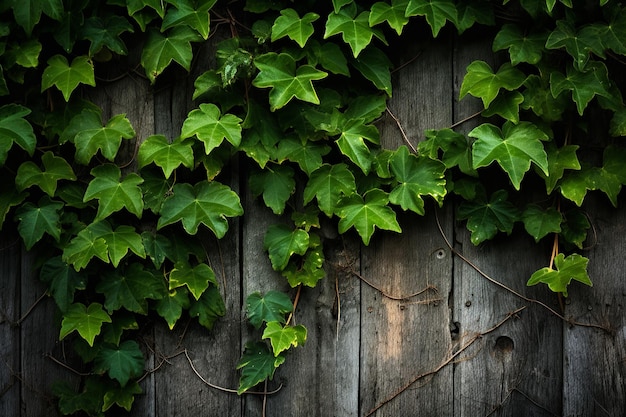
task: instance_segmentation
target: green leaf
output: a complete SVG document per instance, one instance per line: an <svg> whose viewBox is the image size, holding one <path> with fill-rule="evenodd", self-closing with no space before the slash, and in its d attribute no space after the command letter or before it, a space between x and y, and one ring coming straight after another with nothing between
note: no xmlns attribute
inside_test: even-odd
<svg viewBox="0 0 626 417"><path fill-rule="evenodd" d="M323 250L319 241L318 235L310 235L309 249L304 256L303 261L289 262L288 266L282 271L282 275L286 278L292 288L294 288L300 285L304 285L312 288L316 286L318 281L324 278L327 275L323 268L324 258ZM316 247L311 249L312 243L317 238L318 242Z"/></svg>
<svg viewBox="0 0 626 417"><path fill-rule="evenodd" d="M314 40L310 40L307 47L314 58L310 58L320 65L324 69L336 74L348 76L350 75L346 58L340 47L335 43L330 42L321 44ZM308 62L312 65L313 65L313 62Z"/></svg>
<svg viewBox="0 0 626 417"><path fill-rule="evenodd" d="M23 240L27 250L29 250L42 238L44 233L46 233L53 237L57 242L60 240L61 229L60 218L60 212L64 206L63 202L53 201L46 195L39 200L38 205L35 205L29 202L22 205L16 212L16 220L19 221L18 231Z"/></svg>
<svg viewBox="0 0 626 417"><path fill-rule="evenodd" d="M523 91L524 99L521 105L522 108L527 110L530 109L537 115L541 117L544 121L557 121L561 119L563 113L571 101L569 97L565 94L559 94L554 97L546 80L542 79L537 75L530 75L524 83L525 90Z"/></svg>
<svg viewBox="0 0 626 417"><path fill-rule="evenodd" d="M220 317L224 316L226 311L224 303L219 290L214 286L210 286L206 291L205 290L199 300L192 300L191 306L189 310L189 315L192 317L197 317L200 324L209 330L211 330L216 320Z"/></svg>
<svg viewBox="0 0 626 417"><path fill-rule="evenodd" d="M38 186L40 189L50 196L54 196L57 186L57 182L61 180L68 180L75 181L76 177L71 167L67 161L61 157L55 156L52 152L48 151L42 155L43 171L32 161L26 161L21 164L18 169L15 182L19 191L21 191L34 185Z"/></svg>
<svg viewBox="0 0 626 417"><path fill-rule="evenodd" d="M14 143L16 143L31 156L33 155L37 142L32 126L24 117L32 113L28 108L15 104L7 104L0 107L0 134L3 140L0 143L0 166L4 165L9 151Z"/></svg>
<svg viewBox="0 0 626 417"><path fill-rule="evenodd" d="M115 405L119 406L129 412L131 411L135 396L142 393L142 389L136 381L132 381L124 386L115 388L107 391L104 395L103 402L102 411L106 411Z"/></svg>
<svg viewBox="0 0 626 417"><path fill-rule="evenodd" d="M215 4L218 0L203 0L199 1L183 0L178 0L173 2L174 8L168 8L163 20L161 28L161 32L171 28L175 28L182 25L186 25L198 32L204 40L208 40L210 23L209 11Z"/></svg>
<svg viewBox="0 0 626 417"><path fill-rule="evenodd" d="M102 335L102 342L119 345L123 334L128 330L139 330L139 325L134 314L123 309L112 314L112 323L103 326ZM86 361L92 361L98 351L92 351L87 353L87 355L80 353L82 359Z"/></svg>
<svg viewBox="0 0 626 417"><path fill-rule="evenodd" d="M508 200L508 193L504 190L500 190L493 193L490 199L482 198L478 198L474 201L463 201L459 207L458 212L458 220L467 220L467 229L471 231L470 240L475 246L494 237L498 231L505 232L508 234L512 233L515 222L519 220L520 216L519 210Z"/></svg>
<svg viewBox="0 0 626 417"><path fill-rule="evenodd" d="M96 257L107 263L109 262L109 258L107 245L104 239L95 235L90 228L85 228L63 248L63 260L74 267L76 271L86 267L93 257Z"/></svg>
<svg viewBox="0 0 626 417"><path fill-rule="evenodd" d="M62 11L64 9L62 0L30 0L20 1L15 0L10 1L16 23L23 28L27 35L30 36L34 28L40 21L42 12L53 19L60 20ZM7 8L4 6L3 10Z"/></svg>
<svg viewBox="0 0 626 417"><path fill-rule="evenodd" d="M377 128L373 125L364 124L363 120L357 119L355 120L348 120L341 123L340 130L341 134L336 143L341 152L360 168L366 176L369 173L372 163L371 151L365 142L365 140L375 144L379 144L379 133Z"/></svg>
<svg viewBox="0 0 626 417"><path fill-rule="evenodd" d="M241 139L241 124L242 120L238 117L231 114L226 114L222 115L219 109L216 105L209 103L202 103L197 110L191 111L185 120L182 127L181 134L181 138L187 138L195 136L204 143L207 156L212 150L220 145L225 138L235 147L239 146Z"/></svg>
<svg viewBox="0 0 626 417"><path fill-rule="evenodd" d="M516 125L506 122L501 130L492 124L483 124L473 129L468 135L477 139L473 144L472 153L473 166L475 169L490 165L495 160L509 176L516 190L520 189L521 182L525 174L529 170L532 162L542 170L545 175L549 174L548 168L547 155L543 147L542 140L548 140L548 135L530 122L522 122Z"/></svg>
<svg viewBox="0 0 626 417"><path fill-rule="evenodd" d="M140 186L142 190L144 202L144 209L149 209L155 214L159 213L165 200L171 193L174 181L170 179L165 178L162 173L150 168L147 169L143 168L141 174L144 181Z"/></svg>
<svg viewBox="0 0 626 417"><path fill-rule="evenodd" d="M552 141L546 146L546 150L548 165L548 176L542 170L537 170L539 175L545 180L547 193L550 194L555 188L558 182L563 176L565 170L580 170L581 168L576 152L580 148L576 145L566 145L560 148L556 147Z"/></svg>
<svg viewBox="0 0 626 417"><path fill-rule="evenodd" d="M426 156L432 159L441 160L448 169L457 166L465 174L475 176L476 174L472 164L471 149L466 136L447 128L438 130L427 130L425 133L426 141L421 141L418 145L418 154ZM439 155L441 150L441 158Z"/></svg>
<svg viewBox="0 0 626 417"><path fill-rule="evenodd" d="M167 33L165 35L156 30L149 31L146 43L142 52L141 63L149 80L154 83L159 75L174 61L181 65L183 68L189 71L193 54L191 42L198 41L202 38L198 33L187 26L176 26Z"/></svg>
<svg viewBox="0 0 626 417"><path fill-rule="evenodd" d="M248 342L245 347L245 351L237 365L237 369L242 369L239 386L237 393L241 394L267 379L272 379L275 371L285 360L284 356L280 355L275 358L273 354L268 348L266 344L261 342Z"/></svg>
<svg viewBox="0 0 626 417"><path fill-rule="evenodd" d="M137 156L138 166L140 169L151 163L153 163L162 169L166 179L170 177L172 173L178 166L182 165L188 168L193 168L194 160L192 145L192 141L178 138L171 143L169 143L166 137L162 135L152 135L145 140L140 146Z"/></svg>
<svg viewBox="0 0 626 417"><path fill-rule="evenodd" d="M571 281L575 280L592 287L592 283L588 275L587 270L588 259L575 253L566 257L560 252L554 259L555 270L549 267L545 267L533 273L527 283L528 287L540 283L546 283L552 292L562 293L566 298L568 294L567 288Z"/></svg>
<svg viewBox="0 0 626 417"><path fill-rule="evenodd" d="M369 25L374 26L383 22L387 22L391 28L395 30L398 35L401 35L404 27L409 21L409 19L405 14L409 1L410 0L391 0L391 4L383 2L378 2L372 5L369 17Z"/></svg>
<svg viewBox="0 0 626 417"><path fill-rule="evenodd" d="M276 154L279 163L288 160L297 163L302 170L309 175L314 171L322 166L323 162L322 157L330 152L331 148L323 142L315 142L307 140L302 140L292 137L288 137L280 140Z"/></svg>
<svg viewBox="0 0 626 417"><path fill-rule="evenodd" d="M271 88L269 98L271 112L283 107L294 97L303 101L312 103L319 104L320 102L312 82L318 80L325 78L328 74L310 65L303 65L297 68L295 59L290 55L286 53L277 54L272 52L258 56L254 61L254 65L259 69L259 73L253 81L253 85L260 88Z"/></svg>
<svg viewBox="0 0 626 417"><path fill-rule="evenodd" d="M564 91L571 91L572 98L576 103L579 115L583 115L585 109L589 103L596 95L609 98L612 96L609 87L612 83L609 81L607 68L603 63L595 61L586 66L585 72L581 72L568 65L565 75L559 72L553 72L550 76L550 86L552 94L555 98Z"/></svg>
<svg viewBox="0 0 626 417"><path fill-rule="evenodd" d="M533 64L537 64L541 59L547 37L546 32L532 33L525 33L520 26L511 24L504 24L494 39L493 44L493 52L508 49L511 63L514 66L523 62Z"/></svg>
<svg viewBox="0 0 626 417"><path fill-rule="evenodd" d="M345 233L349 228L354 227L362 238L364 244L368 245L376 227L380 229L388 230L400 233L401 229L396 219L396 214L388 205L389 200L388 194L379 189L373 189L365 193L363 197L357 194L345 197L341 200L338 215L340 218L338 229L341 234Z"/></svg>
<svg viewBox="0 0 626 417"><path fill-rule="evenodd" d="M110 260L113 266L117 268L121 260L125 257L129 250L141 258L145 258L146 254L141 236L135 230L132 226L122 225L113 230L110 224L106 221L102 221L88 225L88 229L97 237L105 240Z"/></svg>
<svg viewBox="0 0 626 417"><path fill-rule="evenodd" d="M136 135L134 130L129 121L124 114L120 114L113 116L103 127L100 110L96 111L87 109L72 118L68 126L60 139L61 143L70 140L75 144L76 150L76 162L87 166L91 160L99 150L106 159L110 161L114 161L120 147L122 139L131 139Z"/></svg>
<svg viewBox="0 0 626 417"><path fill-rule="evenodd" d="M10 45L4 55L8 59L12 60L19 65L26 68L35 68L39 66L39 58L42 48L42 44L36 39L29 39L17 44Z"/></svg>
<svg viewBox="0 0 626 417"><path fill-rule="evenodd" d="M188 309L190 305L189 299L187 293L184 289L177 289L179 290L170 291L168 295L160 299L156 303L156 310L159 315L165 319L171 331L182 315L183 309Z"/></svg>
<svg viewBox="0 0 626 417"><path fill-rule="evenodd" d="M243 210L238 195L227 186L215 181L211 182L200 182L194 186L186 183L179 183L174 186L172 195L166 199L161 210L161 215L157 224L157 230L169 225L181 221L185 230L192 235L197 233L199 224L203 224L212 230L218 238L222 238L226 233L228 229L227 217L233 217L243 215Z"/></svg>
<svg viewBox="0 0 626 417"><path fill-rule="evenodd" d="M576 245L579 249L583 249L584 243L587 237L587 232L591 225L587 216L582 210L575 209L569 210L563 213L563 217L562 230L560 234L566 241Z"/></svg>
<svg viewBox="0 0 626 417"><path fill-rule="evenodd" d="M286 203L295 190L296 184L294 177L294 170L288 166L276 165L256 172L250 176L250 187L252 192L255 197L262 194L266 206L272 209L275 214L279 215L283 213Z"/></svg>
<svg viewBox="0 0 626 417"><path fill-rule="evenodd" d="M96 372L106 372L113 379L117 380L123 388L125 387L131 378L135 378L141 376L144 371L145 360L137 342L133 340L128 340L123 342L118 346L110 345L106 345L101 348L95 358L94 365Z"/></svg>
<svg viewBox="0 0 626 417"><path fill-rule="evenodd" d="M556 20L556 27L549 36L545 44L546 49L558 49L563 48L573 57L574 67L581 72L589 61L592 52L603 57L603 47L600 38L593 27L582 28L579 32L570 21L562 20Z"/></svg>
<svg viewBox="0 0 626 417"><path fill-rule="evenodd" d="M169 289L172 290L186 285L196 300L199 300L201 296L207 289L211 283L217 286L217 283L215 275L212 269L207 265L202 263L194 267L185 262L178 262L170 273L169 278Z"/></svg>
<svg viewBox="0 0 626 417"><path fill-rule="evenodd" d="M296 347L305 343L307 336L307 331L305 327L301 325L293 326L284 326L277 322L268 322L262 335L262 339L269 339L271 343L274 355L276 358L282 352L292 347Z"/></svg>
<svg viewBox="0 0 626 417"><path fill-rule="evenodd" d="M366 78L373 83L375 87L384 92L391 98L392 94L391 69L392 64L386 54L376 47L370 47L363 51L357 59L353 63L354 67Z"/></svg>
<svg viewBox="0 0 626 417"><path fill-rule="evenodd" d="M442 202L446 194L445 165L439 161L428 158L419 158L413 154L410 154L408 148L404 145L397 149L390 161L390 168L396 180L399 184L394 187L389 196L390 202L399 206L404 210L410 210L420 215L424 215L424 202L422 198L423 195L429 195L437 201Z"/></svg>
<svg viewBox="0 0 626 417"><path fill-rule="evenodd" d="M162 277L150 271L144 269L142 265L138 263L133 263L126 269L119 268L111 272L103 274L102 280L98 284L96 288L97 292L104 294L105 298L105 308L111 313L123 307L127 310L144 315L148 313L148 299L157 300L164 297L165 291L165 286Z"/></svg>
<svg viewBox="0 0 626 417"><path fill-rule="evenodd" d="M293 305L287 294L277 291L269 291L263 295L257 291L246 297L246 311L248 319L255 328L260 328L263 322L273 322L286 323L285 315L293 311Z"/></svg>
<svg viewBox="0 0 626 417"><path fill-rule="evenodd" d="M146 231L141 234L141 236L146 253L153 262L155 268L159 269L168 255L172 250L172 245L170 240L165 236L147 231Z"/></svg>
<svg viewBox="0 0 626 417"><path fill-rule="evenodd" d="M100 333L103 322L112 323L111 317L103 310L101 303L91 303L88 307L81 303L75 303L70 305L64 314L59 337L61 340L74 331L75 331L93 347L94 339Z"/></svg>
<svg viewBox="0 0 626 417"><path fill-rule="evenodd" d="M349 44L353 52L355 59L365 47L369 45L374 35L374 30L370 27L369 20L369 11L363 11L357 16L357 12L355 4L337 11L329 15L325 27L324 39L334 35L341 34L343 41Z"/></svg>
<svg viewBox="0 0 626 417"><path fill-rule="evenodd" d="M433 37L437 37L438 33L448 20L449 22L456 23L457 19L457 10L453 0L410 0L405 13L407 17L416 16L424 16L429 25L430 25Z"/></svg>
<svg viewBox="0 0 626 417"><path fill-rule="evenodd" d="M96 16L92 16L86 20L82 32L82 37L90 41L89 54L92 57L105 48L112 52L121 55L127 55L127 48L124 42L119 36L125 32L134 32L132 26L124 17L115 15L109 15L103 18Z"/></svg>
<svg viewBox="0 0 626 417"><path fill-rule="evenodd" d="M490 103L495 99L501 89L512 91L520 87L524 82L526 78L525 74L518 69L514 68L510 63L504 63L495 74L489 65L483 61L473 61L467 68L467 72L464 78L461 86L459 99L461 99L468 94L481 99L485 108L488 108Z"/></svg>
<svg viewBox="0 0 626 417"><path fill-rule="evenodd" d="M55 85L61 91L66 102L68 102L71 94L80 84L95 86L94 68L88 56L79 56L73 59L71 65L63 55L56 55L48 60L47 65L43 73L41 83L41 90L42 92Z"/></svg>
<svg viewBox="0 0 626 417"><path fill-rule="evenodd" d="M264 239L264 247L268 252L274 270L279 271L283 270L287 265L291 256L295 254L300 255L304 255L309 246L309 234L305 231L301 229L292 230L287 225L277 224L269 227Z"/></svg>
<svg viewBox="0 0 626 417"><path fill-rule="evenodd" d="M563 219L561 213L556 209L551 207L545 210L538 206L531 203L523 212L521 218L523 222L525 229L535 240L537 242L550 233L561 233L561 223Z"/></svg>
<svg viewBox="0 0 626 417"><path fill-rule="evenodd" d="M325 164L321 167L312 173L304 190L303 199L304 204L308 204L315 197L317 200L320 210L330 217L337 212L339 200L342 196L346 196L356 193L356 186L355 177L344 163L333 165Z"/></svg>
<svg viewBox="0 0 626 417"><path fill-rule="evenodd" d="M64 262L60 256L47 259L41 268L39 278L48 286L50 294L54 299L61 312L65 313L74 299L75 290L83 290L86 288L87 278L85 274L77 272L71 268L68 264Z"/></svg>
<svg viewBox="0 0 626 417"><path fill-rule="evenodd" d="M605 47L620 55L626 55L626 13L622 7L616 7L610 11L610 17L611 21L607 24L601 23L595 24L598 36Z"/></svg>
<svg viewBox="0 0 626 417"><path fill-rule="evenodd" d="M272 42L287 36L298 44L303 49L310 36L314 33L313 22L319 19L319 15L312 12L307 13L301 18L294 9L289 8L281 10L281 15L275 21L271 29L271 38Z"/></svg>
<svg viewBox="0 0 626 417"><path fill-rule="evenodd" d="M120 210L125 209L139 218L141 218L144 206L142 196L142 192L139 186L144 180L136 174L132 173L128 174L124 179L120 181L121 171L116 165L110 164L105 164L96 167L90 171L94 178L89 184L85 193L83 200L85 202L95 199L99 201L98 210L95 221L99 221Z"/></svg>
<svg viewBox="0 0 626 417"><path fill-rule="evenodd" d="M508 92L499 95L490 103L489 108L482 112L483 117L490 117L496 115L500 116L504 119L513 123L517 124L520 118L519 111L520 104L524 102L524 95L518 91L513 91L512 92Z"/></svg>

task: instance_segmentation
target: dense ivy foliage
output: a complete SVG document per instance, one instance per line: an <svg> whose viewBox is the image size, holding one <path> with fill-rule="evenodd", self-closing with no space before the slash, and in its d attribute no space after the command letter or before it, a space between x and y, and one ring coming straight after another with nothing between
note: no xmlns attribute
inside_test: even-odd
<svg viewBox="0 0 626 417"><path fill-rule="evenodd" d="M7 0L0 5L0 107L0 222L5 231L16 227L26 248L41 254L40 275L61 312L59 339L69 338L90 371L79 394L64 386L56 387L61 413L101 415L120 406L130 411L144 370L144 356L134 334L142 317L156 313L172 329L183 315L194 317L209 330L225 310L214 271L208 265L198 234L207 229L219 239L228 234L229 218L245 215L238 194L226 185L221 170L237 157L247 168L250 189L276 215L293 221L270 227L263 241L272 266L292 287L316 285L325 275L320 219L329 218L341 233L357 233L367 246L376 229L402 232L395 215L404 210L423 216L428 199L442 205L458 202L457 218L465 221L475 245L522 228L537 241L553 241L552 262L529 277L528 285L543 283L564 297L572 279L591 286L586 258L579 255L591 226L582 206L589 191L600 190L614 207L626 178L626 149L620 144L626 132L626 109L621 95L626 47L626 9L619 1L523 0L332 0L234 0ZM482 122L465 135L453 129L428 130L422 143L383 150L376 124L393 92L391 47L412 41L403 35L409 25L432 37L487 33L502 64L495 67L481 60L469 64L458 97L473 96L483 101ZM212 67L194 80L195 109L188 114L177 136L139 137L124 113L104 117L100 107L83 99L81 92L98 86L99 72L113 65L143 74L154 86L170 72L189 71L200 45L213 36L217 22L229 24L231 35L215 45ZM288 350L306 342L306 328L288 323L294 305L285 293L251 294L246 301L247 317L263 339L248 343L238 366L241 370L240 394L273 375ZM137 144L136 169L127 169L127 150Z"/></svg>

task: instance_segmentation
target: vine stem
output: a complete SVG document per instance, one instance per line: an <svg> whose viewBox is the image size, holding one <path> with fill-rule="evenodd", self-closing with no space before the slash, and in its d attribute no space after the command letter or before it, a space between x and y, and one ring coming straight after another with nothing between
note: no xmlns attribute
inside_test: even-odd
<svg viewBox="0 0 626 417"><path fill-rule="evenodd" d="M445 234L442 227L436 209L435 212L435 217L438 229L445 243L452 253L457 256L476 271L484 278L495 285L518 297L519 298L532 304L536 304L542 307L555 316L571 325L594 328L600 329L608 333L612 333L611 329L598 324L590 323L581 323L565 317L541 301L527 297L502 283L493 278L484 272L470 260L453 247Z"/></svg>
<svg viewBox="0 0 626 417"><path fill-rule="evenodd" d="M428 291L433 291L438 294L438 291L436 287L432 285L429 285L421 290L411 294L398 296L390 294L386 292L369 281L351 267L349 267L349 272L356 277L372 288L381 293L385 297L397 301L401 301L409 299L415 297L424 293ZM441 301L443 300L440 298L425 300L429 302Z"/></svg>
<svg viewBox="0 0 626 417"><path fill-rule="evenodd" d="M400 122L400 120L393 114L389 108L390 107L386 107L387 112L392 118L395 122L400 131L403 140L411 150L413 153L417 154L417 149L410 141Z"/></svg>
<svg viewBox="0 0 626 417"><path fill-rule="evenodd" d="M463 352L485 335L494 331L500 327L510 319L526 308L526 306L523 306L513 311L508 313L506 317L490 328L482 332L474 334L459 350L449 356L436 367L426 372L413 377L412 379L399 389L386 398L366 413L364 417L369 417L386 404L390 402L416 382L421 379L435 374L448 365Z"/></svg>
<svg viewBox="0 0 626 417"><path fill-rule="evenodd" d="M298 287L298 289L293 302L293 309L288 318L285 324L285 326L289 325L293 317L298 304L301 292L302 287L301 283ZM294 321L295 323L295 318Z"/></svg>

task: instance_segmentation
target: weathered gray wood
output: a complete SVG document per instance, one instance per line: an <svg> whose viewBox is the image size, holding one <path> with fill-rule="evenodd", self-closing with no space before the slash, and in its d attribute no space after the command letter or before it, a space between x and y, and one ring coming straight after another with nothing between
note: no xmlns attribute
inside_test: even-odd
<svg viewBox="0 0 626 417"><path fill-rule="evenodd" d="M626 288L623 271L626 267L624 260L624 245L623 236L626 229L626 214L623 209L626 200L620 198L620 210L612 209L608 200L601 196L598 196L586 207L593 227L588 240L591 249L583 254L590 259L588 272L594 286L590 288L577 282L570 284L569 298L566 308L566 315L577 322L603 326L609 328L610 333L595 328L564 324L564 355L563 416L620 416L624 414L626 403L626 316L624 311L626 303Z"/></svg>
<svg viewBox="0 0 626 417"><path fill-rule="evenodd" d="M422 374L432 371L446 358L451 346L449 323L448 296L451 286L452 257L438 231L434 211L436 205L427 199L427 217L421 218L413 214L399 216L403 234L379 233L362 252L362 274L375 288L362 284L361 321L361 416L383 403L383 407L374 415L414 415L418 409L421 415L452 415L452 392L448 389L452 381L452 368L443 369L433 376L421 379L406 389L407 384ZM407 59L419 56L400 70L394 78L394 95L389 105L412 145L416 146L425 129L446 127L451 124L452 112L450 76L451 65L448 40L422 46L416 43L406 51ZM392 149L405 144L395 120L387 118L387 123L380 129L384 146ZM425 290L422 294L402 300L392 299L382 294L380 290L389 295L404 296ZM441 215L445 230L450 231L450 212ZM402 389L402 394L390 399Z"/></svg>
<svg viewBox="0 0 626 417"><path fill-rule="evenodd" d="M20 242L16 233L3 230L0 236L0 416L20 416L20 381L19 377L20 367L20 336L17 324L21 310L20 305Z"/></svg>

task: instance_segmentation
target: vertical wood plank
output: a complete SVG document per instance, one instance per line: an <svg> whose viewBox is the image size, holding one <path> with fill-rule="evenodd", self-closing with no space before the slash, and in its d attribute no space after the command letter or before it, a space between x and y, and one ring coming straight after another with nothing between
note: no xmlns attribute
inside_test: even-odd
<svg viewBox="0 0 626 417"><path fill-rule="evenodd" d="M457 352L474 340L463 352L459 352L454 374L455 416L493 415L504 416L532 415L539 416L560 415L560 389L562 381L560 371L562 362L560 320L543 308L527 302L488 280L458 256L455 260L454 281L454 320L459 332L458 344L454 347ZM456 229L456 249L489 276L525 297L536 298L553 308L558 309L556 298L540 287L529 289L524 285L532 273L549 262L550 247L535 244L530 237L511 238L501 237L476 247L471 243L464 223L459 223ZM459 97L459 91L467 67L473 60L482 59L497 69L496 60L481 34L475 34L475 38L467 37L455 46L455 97ZM478 99L468 96L455 106L455 120L462 120L476 114L482 108ZM477 116L458 127L459 132L466 133L482 121ZM521 307L527 308L513 318L507 315ZM476 336L489 331L477 340ZM495 173L506 178L506 173ZM493 328L505 320L501 327Z"/></svg>
<svg viewBox="0 0 626 417"><path fill-rule="evenodd" d="M623 415L626 402L626 317L625 313L626 295L623 272L626 267L624 255L625 246L622 237L626 231L626 214L623 209L626 201L621 197L618 210L613 209L605 197L597 195L587 207L595 236L590 235L591 249L582 255L590 258L588 272L594 286L590 288L575 281L570 286L568 301L566 305L566 315L577 322L605 326L610 332L582 326L563 324L565 364L564 362L563 416L616 416Z"/></svg>
<svg viewBox="0 0 626 417"><path fill-rule="evenodd" d="M20 241L16 233L6 230L7 224L0 235L0 416L20 416L20 410L20 337L19 328L16 324L21 310L20 305Z"/></svg>
<svg viewBox="0 0 626 417"><path fill-rule="evenodd" d="M452 415L452 367L446 368L427 378L420 379L396 397L391 398L420 375L432 371L446 358L451 346L448 298L451 286L452 257L438 231L434 210L435 205L427 199L426 216L422 218L413 214L399 215L402 234L379 233L362 252L362 274L375 288L362 284L361 317L361 415L365 415L378 406L383 405L375 415L415 415L416 411L425 416ZM416 43L410 46L404 55L410 62L394 76L394 95L388 105L402 126L412 145L416 146L425 129L450 126L452 113L451 64L449 41L445 39L423 45ZM381 129L381 138L384 146L393 149L405 143L393 118L387 118ZM441 212L439 215L447 233L451 230L451 212ZM384 296L379 289L392 296L405 296L428 288L433 288L417 296L399 300Z"/></svg>

